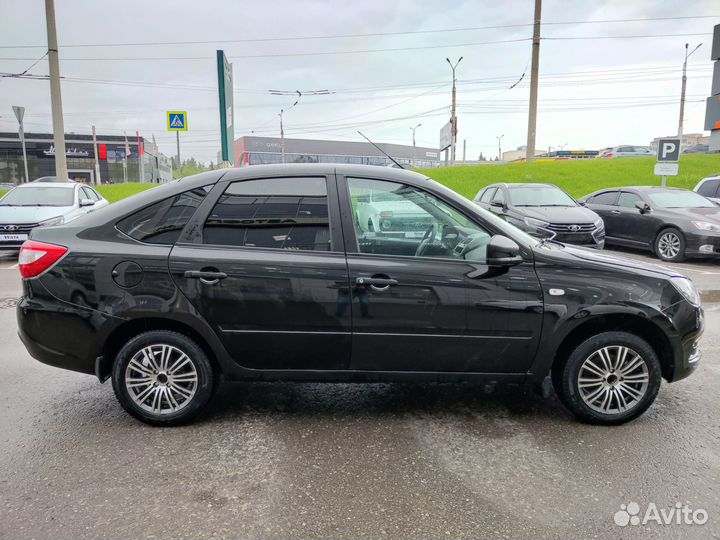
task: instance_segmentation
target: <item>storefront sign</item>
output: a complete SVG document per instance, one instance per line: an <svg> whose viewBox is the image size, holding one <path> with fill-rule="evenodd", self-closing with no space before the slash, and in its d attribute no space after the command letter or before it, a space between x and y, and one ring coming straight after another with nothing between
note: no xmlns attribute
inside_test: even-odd
<svg viewBox="0 0 720 540"><path fill-rule="evenodd" d="M90 151L80 149L76 147L67 147L65 153L67 157L90 157ZM54 156L56 152L54 144L53 146L52 144L48 150L43 151L43 154L50 156Z"/></svg>

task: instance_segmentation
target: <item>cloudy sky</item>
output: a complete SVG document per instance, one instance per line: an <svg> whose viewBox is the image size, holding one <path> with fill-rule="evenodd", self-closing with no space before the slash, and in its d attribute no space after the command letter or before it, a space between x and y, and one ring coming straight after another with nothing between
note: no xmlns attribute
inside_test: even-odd
<svg viewBox="0 0 720 540"><path fill-rule="evenodd" d="M165 110L188 110L190 131L182 136L183 153L205 161L214 160L219 146L215 49L224 49L234 66L235 134L279 136L278 111L293 104L294 97L269 95L268 90L330 90L331 95L305 96L284 114L287 137L359 140L358 128L377 141L411 144L410 127L419 124L417 144L437 148L439 129L449 118L451 71L445 59L464 57L458 68L459 143L466 138L468 159L497 155L497 137L503 135L503 150L525 145L533 11L534 0L453 0L367 0L355 2L288 0L263 1L175 0L162 1L56 0L66 132L89 133L93 123L100 133L155 135L163 152L174 154L174 135L165 130ZM676 133L684 44L704 44L689 60L685 133L702 131L705 97L709 94L712 70L709 56L713 25L720 23L718 0L698 0L691 3L663 0L544 0L537 146L595 149L618 144L648 144L652 137ZM21 73L45 53L46 35L43 0L0 0L0 72ZM26 106L26 131L51 131L48 81L0 78L0 131L18 129L10 105ZM42 59L28 73L47 75L47 61Z"/></svg>

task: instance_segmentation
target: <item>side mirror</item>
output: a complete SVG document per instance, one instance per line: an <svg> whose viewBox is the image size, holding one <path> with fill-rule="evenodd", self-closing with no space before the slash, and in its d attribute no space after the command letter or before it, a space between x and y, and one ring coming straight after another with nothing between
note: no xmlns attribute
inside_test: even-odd
<svg viewBox="0 0 720 540"><path fill-rule="evenodd" d="M587 207L587 202L585 201L578 201L579 205L583 207Z"/></svg>
<svg viewBox="0 0 720 540"><path fill-rule="evenodd" d="M641 214L645 214L645 213L650 211L651 210L650 206L646 203L642 201L636 201L635 206L639 210Z"/></svg>
<svg viewBox="0 0 720 540"><path fill-rule="evenodd" d="M91 199L86 199L80 199L79 203L80 207L93 206L95 203L96 202Z"/></svg>
<svg viewBox="0 0 720 540"><path fill-rule="evenodd" d="M491 201L490 204L491 207L502 209L506 207L505 206L502 202L498 201Z"/></svg>
<svg viewBox="0 0 720 540"><path fill-rule="evenodd" d="M490 240L487 246L486 257L486 265L493 267L508 267L517 265L523 262L523 259L520 255L520 249L517 243L508 237L500 235L494 235Z"/></svg>

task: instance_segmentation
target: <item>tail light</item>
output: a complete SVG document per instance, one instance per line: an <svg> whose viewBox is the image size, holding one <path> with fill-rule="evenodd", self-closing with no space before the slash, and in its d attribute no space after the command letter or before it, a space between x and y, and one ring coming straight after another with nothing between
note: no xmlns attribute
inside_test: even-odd
<svg viewBox="0 0 720 540"><path fill-rule="evenodd" d="M67 253L68 249L63 246L31 240L27 240L22 244L18 259L18 268L23 278L31 278L39 275L50 268L61 258Z"/></svg>
<svg viewBox="0 0 720 540"><path fill-rule="evenodd" d="M613 157L614 154L612 153L607 153L609 154L605 154L604 157L609 158Z"/></svg>

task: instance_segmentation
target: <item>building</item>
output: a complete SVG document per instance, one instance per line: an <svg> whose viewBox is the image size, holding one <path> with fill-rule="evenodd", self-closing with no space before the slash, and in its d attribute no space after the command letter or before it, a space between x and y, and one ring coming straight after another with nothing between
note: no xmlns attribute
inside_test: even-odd
<svg viewBox="0 0 720 540"><path fill-rule="evenodd" d="M68 170L70 179L91 183L154 182L164 182L172 179L172 169L170 159L159 153L155 144L141 137L128 137L113 135L97 135L97 141L100 178L96 179L95 166L95 151L91 135L80 135L71 133L65 135L66 153ZM25 137L29 176L31 181L42 176L55 176L55 148L52 134L25 133ZM24 176L24 171L22 147L18 133L0 133L0 183L20 183Z"/></svg>
<svg viewBox="0 0 720 540"><path fill-rule="evenodd" d="M682 149L702 144L703 145L709 145L710 141L710 136L702 133L690 133L682 135ZM653 151L657 151L658 145L660 139L677 137L677 135L669 135L667 136L654 138L650 143L650 147Z"/></svg>
<svg viewBox="0 0 720 540"><path fill-rule="evenodd" d="M506 151L502 153L502 161L508 162L526 159L527 147L524 145L519 147L515 150ZM536 157L545 155L545 151L540 150L536 148L535 155Z"/></svg>
<svg viewBox="0 0 720 540"><path fill-rule="evenodd" d="M392 165L392 162L370 143L326 140L300 139L285 139L284 143L285 163L338 163L363 164L385 166ZM281 138L246 136L235 140L235 166L242 166L283 162ZM436 148L417 147L377 142L378 146L402 165L420 168L431 168L440 166L440 151Z"/></svg>

